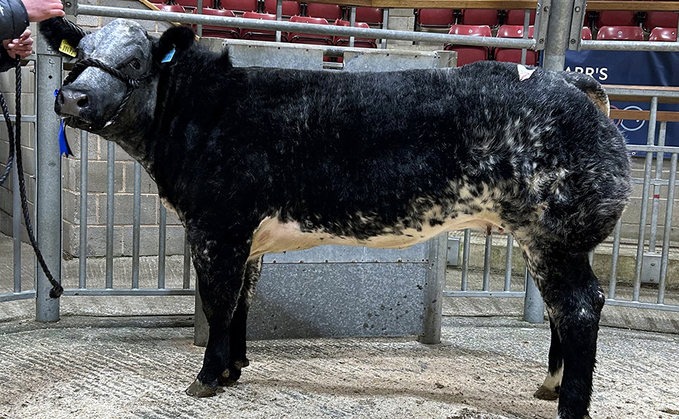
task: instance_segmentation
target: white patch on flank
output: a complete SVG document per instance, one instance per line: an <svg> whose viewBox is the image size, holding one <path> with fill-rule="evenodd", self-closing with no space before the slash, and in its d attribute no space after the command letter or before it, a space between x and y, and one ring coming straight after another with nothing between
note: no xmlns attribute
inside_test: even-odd
<svg viewBox="0 0 679 419"><path fill-rule="evenodd" d="M426 213L420 230L412 228L403 229L400 234L386 234L372 237L362 240L351 237L333 235L324 231L306 232L301 230L299 222L295 221L281 223L276 216L267 218L263 220L253 234L250 256L253 259L267 253L278 253L286 251L304 250L321 245L339 245L362 246L377 248L388 248L403 249L428 240L446 231L470 228L478 228L487 229L491 228L502 229L500 218L495 213L484 211L472 215L460 214L454 219L446 219L443 224L432 226L428 223L431 218L440 219L437 215L441 213L440 208L435 208Z"/></svg>
<svg viewBox="0 0 679 419"><path fill-rule="evenodd" d="M556 371L554 375L548 373L544 381L543 386L555 392L556 387L561 385L561 383L563 376L563 363L562 366Z"/></svg>

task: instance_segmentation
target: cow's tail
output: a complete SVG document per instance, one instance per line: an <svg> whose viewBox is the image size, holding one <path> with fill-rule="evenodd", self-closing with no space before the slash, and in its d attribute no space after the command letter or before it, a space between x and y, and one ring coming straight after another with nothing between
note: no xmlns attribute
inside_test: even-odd
<svg viewBox="0 0 679 419"><path fill-rule="evenodd" d="M610 116L610 104L608 96L600 83L591 76L575 72L565 72L564 76L567 81L585 93L594 103L598 107L608 116Z"/></svg>

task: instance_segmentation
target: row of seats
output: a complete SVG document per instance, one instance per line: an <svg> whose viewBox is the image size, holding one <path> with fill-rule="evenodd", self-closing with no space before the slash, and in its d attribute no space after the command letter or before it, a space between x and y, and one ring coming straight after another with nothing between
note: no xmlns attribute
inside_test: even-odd
<svg viewBox="0 0 679 419"><path fill-rule="evenodd" d="M286 0L282 2L282 17L288 19L294 16L303 16L319 18L323 18L328 21L349 20L349 9L339 5L319 3L311 3ZM277 0L218 0L216 1L203 1L205 8L232 10L238 17L247 12L266 13L276 15ZM382 27L383 17L383 9L378 8L356 7L356 21L368 23L372 27ZM157 0L151 1L161 8L168 9L163 6L180 6L184 8L194 10L197 6L197 0L171 0L167 1Z"/></svg>
<svg viewBox="0 0 679 419"><path fill-rule="evenodd" d="M493 27L497 27L501 25L522 25L524 21L525 10L507 10L473 9L462 10L446 9L417 9L416 14L416 23L419 29L429 29L446 28L455 24L478 25L487 25ZM590 12L586 15L585 26L595 29L607 26L639 26L645 28L648 33L655 27L662 27L677 28L679 20L679 14L672 12L664 12L603 11L599 12ZM530 10L530 25L534 25L535 17L535 10Z"/></svg>
<svg viewBox="0 0 679 419"><path fill-rule="evenodd" d="M457 52L457 65L460 66L474 62L492 59L497 61L521 63L522 50L518 49L465 46L446 44L445 49ZM493 37L491 27L487 25L471 25L455 24L450 29L448 33L458 35L480 36ZM524 29L523 25L502 25L497 30L496 36L502 38L524 38ZM530 65L537 65L538 61L538 51L527 50L525 64ZM534 27L529 25L528 32L528 38L533 38Z"/></svg>
<svg viewBox="0 0 679 419"><path fill-rule="evenodd" d="M458 52L458 66L480 61L491 59L508 62L521 62L521 50L515 49L479 47L447 44L444 49ZM600 28L597 35L597 40L644 40L643 30L637 26L610 26ZM480 36L493 37L491 26L486 25L472 25L454 24L447 33L458 35ZM675 42L677 38L677 28L662 28L658 27L653 29L650 34L649 41ZM506 38L523 38L524 25L502 25L497 30L497 37ZM535 65L538 61L538 52L530 50L526 50L526 64ZM592 40L592 30L588 27L583 27L581 36L583 40ZM528 38L532 38L534 27L529 26Z"/></svg>
<svg viewBox="0 0 679 419"><path fill-rule="evenodd" d="M266 41L276 41L275 31L244 28L238 28L204 25L202 34L206 37L233 38ZM349 46L349 37L339 36L281 32L281 40L285 42L324 45ZM305 23L329 25L328 19L303 16L291 16L289 21L295 23ZM233 10L222 9L204 8L202 14L229 17L237 17ZM241 16L242 18L266 20L276 20L276 16L272 14L246 11ZM354 47L376 48L376 43L374 39L355 38ZM183 13L187 11L180 5L176 5L158 4L159 10ZM333 24L339 26L351 26L350 22L338 18ZM355 27L366 28L371 27L365 22L356 22ZM196 9L191 13L197 13Z"/></svg>

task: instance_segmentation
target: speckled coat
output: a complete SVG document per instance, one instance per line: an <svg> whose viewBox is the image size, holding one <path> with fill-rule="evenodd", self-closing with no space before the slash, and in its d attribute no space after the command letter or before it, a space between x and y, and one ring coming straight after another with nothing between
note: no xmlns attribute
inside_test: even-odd
<svg viewBox="0 0 679 419"><path fill-rule="evenodd" d="M177 211L187 229L210 331L203 368L187 392L195 396L213 396L219 386L235 382L248 362L245 353L245 324L262 254L334 243L383 247L406 247L447 230L469 227L496 228L513 233L548 306L553 333L548 376L536 396L560 399L558 411L561 418L587 418L595 358L598 321L604 298L586 255L611 233L624 208L631 190L628 156L623 138L603 110L609 105L601 87L587 76L538 70L522 81L516 64L482 62L456 69L369 73L355 73L232 67L227 54L213 54L193 45L193 33L185 28L169 29L159 41L148 37L139 25L119 19L79 42L80 58L94 57L142 82L114 121L126 84L97 67L88 68L73 82L62 89L55 108L70 125L87 129L117 143L138 160L156 181L162 198ZM46 24L49 37L61 41L59 24Z"/></svg>

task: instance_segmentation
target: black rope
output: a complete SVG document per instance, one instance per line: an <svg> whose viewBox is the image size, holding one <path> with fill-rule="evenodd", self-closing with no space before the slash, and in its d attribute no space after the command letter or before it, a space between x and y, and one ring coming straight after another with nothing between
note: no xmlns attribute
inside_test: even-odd
<svg viewBox="0 0 679 419"><path fill-rule="evenodd" d="M59 282L55 279L49 270L36 241L30 220L28 206L23 168L21 148L21 67L20 60L18 60L15 67L16 73L16 111L15 130L12 129L9 113L4 98L0 92L0 102L7 125L10 145L10 154L5 172L0 180L0 186L9 172L12 158L16 153L16 162L22 210L25 224L30 241L42 270L52 286L50 293L50 298L59 298L63 292L63 288Z"/></svg>

